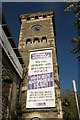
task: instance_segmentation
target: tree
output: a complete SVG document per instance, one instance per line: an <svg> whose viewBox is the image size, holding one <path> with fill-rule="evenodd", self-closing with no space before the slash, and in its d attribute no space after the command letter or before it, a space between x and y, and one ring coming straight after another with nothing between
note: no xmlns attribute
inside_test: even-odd
<svg viewBox="0 0 80 120"><path fill-rule="evenodd" d="M78 37L74 37L72 40L72 43L76 46L71 50L71 54L72 53L77 55L77 59L78 57L80 61L80 1L79 2L69 3L69 5L64 11L67 13L71 11L73 11L75 15L76 19L77 18L75 22L74 21L74 25L78 31L78 35L79 35Z"/></svg>
<svg viewBox="0 0 80 120"><path fill-rule="evenodd" d="M77 109L75 99L73 91L69 90L68 90L64 92L62 92L62 102L63 116L64 120L71 120L76 119L74 120L79 120L78 113L77 114Z"/></svg>

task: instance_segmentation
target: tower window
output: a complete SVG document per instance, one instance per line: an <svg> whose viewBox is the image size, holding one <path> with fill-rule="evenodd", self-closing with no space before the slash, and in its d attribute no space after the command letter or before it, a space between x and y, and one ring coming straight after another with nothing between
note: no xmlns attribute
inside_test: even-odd
<svg viewBox="0 0 80 120"><path fill-rule="evenodd" d="M30 17L27 17L27 20L30 20Z"/></svg>
<svg viewBox="0 0 80 120"><path fill-rule="evenodd" d="M43 43L47 42L47 38L44 36L43 38L42 36L41 42L45 42Z"/></svg>
<svg viewBox="0 0 80 120"><path fill-rule="evenodd" d="M35 16L35 19L38 19L38 16Z"/></svg>
<svg viewBox="0 0 80 120"><path fill-rule="evenodd" d="M30 120L40 120L40 118L36 117L35 117Z"/></svg>
<svg viewBox="0 0 80 120"><path fill-rule="evenodd" d="M31 39L29 39L31 38L27 39L26 44L28 45L32 43Z"/></svg>
<svg viewBox="0 0 80 120"><path fill-rule="evenodd" d="M35 37L33 42L35 43L39 43L40 42L39 38L36 37L36 39Z"/></svg>
<svg viewBox="0 0 80 120"><path fill-rule="evenodd" d="M39 31L40 30L42 26L38 24L37 25L33 25L32 27L33 31Z"/></svg>
<svg viewBox="0 0 80 120"><path fill-rule="evenodd" d="M44 18L48 17L45 15L47 14L43 15L43 19Z"/></svg>

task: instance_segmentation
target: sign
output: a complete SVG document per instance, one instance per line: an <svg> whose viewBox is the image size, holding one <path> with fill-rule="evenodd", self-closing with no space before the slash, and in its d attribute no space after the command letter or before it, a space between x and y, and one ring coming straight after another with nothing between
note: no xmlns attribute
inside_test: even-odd
<svg viewBox="0 0 80 120"><path fill-rule="evenodd" d="M44 50L42 51L30 52L30 60L29 67L28 80L28 84L27 99L26 108L38 108L51 107L55 107L55 101L54 86L54 82L53 69L52 54L52 50Z"/></svg>

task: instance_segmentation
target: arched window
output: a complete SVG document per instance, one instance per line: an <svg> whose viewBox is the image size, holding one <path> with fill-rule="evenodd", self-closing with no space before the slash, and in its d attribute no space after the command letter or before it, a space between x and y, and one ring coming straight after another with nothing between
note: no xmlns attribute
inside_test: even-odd
<svg viewBox="0 0 80 120"><path fill-rule="evenodd" d="M31 39L29 37L26 41L26 45L28 45L32 43Z"/></svg>
<svg viewBox="0 0 80 120"><path fill-rule="evenodd" d="M41 40L41 42L45 43L46 41L47 43L47 39L44 35Z"/></svg>
<svg viewBox="0 0 80 120"><path fill-rule="evenodd" d="M39 43L40 41L38 37L34 38L34 42L33 40L34 43Z"/></svg>
<svg viewBox="0 0 80 120"><path fill-rule="evenodd" d="M37 117L34 117L30 120L41 120L41 119Z"/></svg>

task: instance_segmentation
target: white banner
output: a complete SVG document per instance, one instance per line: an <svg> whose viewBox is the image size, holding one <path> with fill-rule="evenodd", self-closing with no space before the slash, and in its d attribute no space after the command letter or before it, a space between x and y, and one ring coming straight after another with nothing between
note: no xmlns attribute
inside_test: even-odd
<svg viewBox="0 0 80 120"><path fill-rule="evenodd" d="M26 108L38 108L51 107L55 107L55 99L54 84L53 68L52 55L52 50L44 50L42 51L30 52L30 61L29 68L28 83L27 99L26 103L27 101L26 105Z"/></svg>

